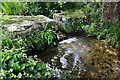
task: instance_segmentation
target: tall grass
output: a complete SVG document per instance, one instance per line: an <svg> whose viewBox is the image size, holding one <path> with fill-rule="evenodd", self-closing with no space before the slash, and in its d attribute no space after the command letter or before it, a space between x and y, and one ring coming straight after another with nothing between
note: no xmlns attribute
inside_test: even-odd
<svg viewBox="0 0 120 80"><path fill-rule="evenodd" d="M25 4L25 2L2 2L2 4L0 8L1 8L3 14L9 14L14 15L15 14L19 15L23 14L22 10L23 11L25 7L26 2Z"/></svg>

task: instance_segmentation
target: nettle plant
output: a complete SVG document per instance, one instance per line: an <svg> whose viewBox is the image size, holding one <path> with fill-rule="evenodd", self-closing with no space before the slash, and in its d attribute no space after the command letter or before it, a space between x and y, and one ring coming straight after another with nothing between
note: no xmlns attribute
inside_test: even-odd
<svg viewBox="0 0 120 80"><path fill-rule="evenodd" d="M15 79L23 79L28 78L32 79L39 78L43 78L48 75L50 74L51 70L47 65L42 62L37 60L36 57L32 58L34 57L29 57L25 54L23 49L17 49L11 48L13 49L0 51L0 79L6 79L4 80Z"/></svg>

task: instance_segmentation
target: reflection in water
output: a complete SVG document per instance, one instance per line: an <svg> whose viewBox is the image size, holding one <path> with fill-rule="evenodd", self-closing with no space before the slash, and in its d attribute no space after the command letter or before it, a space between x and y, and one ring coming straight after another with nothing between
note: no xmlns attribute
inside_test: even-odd
<svg viewBox="0 0 120 80"><path fill-rule="evenodd" d="M43 53L39 53L39 58L46 63L50 64L52 66L50 67L59 68L61 70L66 70L71 72L74 76L86 78L86 77L93 78L119 78L120 70L120 66L118 66L119 63L117 55L117 51L110 46L107 46L104 41L100 41L100 40L93 39L86 37L76 37L68 39L67 39L60 42L59 43L58 47L48 49L44 52Z"/></svg>

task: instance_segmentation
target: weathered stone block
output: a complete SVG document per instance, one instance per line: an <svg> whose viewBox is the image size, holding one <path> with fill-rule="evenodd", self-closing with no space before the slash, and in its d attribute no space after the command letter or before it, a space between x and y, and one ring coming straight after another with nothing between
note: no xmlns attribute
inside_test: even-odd
<svg viewBox="0 0 120 80"><path fill-rule="evenodd" d="M2 28L10 32L12 32L16 35L20 35L24 36L29 35L36 31L40 31L40 28L42 28L41 24L42 25L48 23L55 23L55 20L53 19L51 19L47 17L42 15L37 15L39 16L13 16L12 21L14 18L14 20L19 18L20 19L22 20L20 22L16 22L11 24L6 24L1 26Z"/></svg>

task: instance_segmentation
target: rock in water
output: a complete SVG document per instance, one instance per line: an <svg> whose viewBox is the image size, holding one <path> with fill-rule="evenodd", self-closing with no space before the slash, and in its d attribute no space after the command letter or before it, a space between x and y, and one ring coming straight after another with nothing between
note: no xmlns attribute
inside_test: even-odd
<svg viewBox="0 0 120 80"><path fill-rule="evenodd" d="M58 43L61 44L68 44L72 42L74 42L78 40L75 36L74 38L67 39L60 42Z"/></svg>

